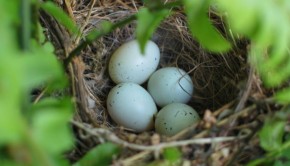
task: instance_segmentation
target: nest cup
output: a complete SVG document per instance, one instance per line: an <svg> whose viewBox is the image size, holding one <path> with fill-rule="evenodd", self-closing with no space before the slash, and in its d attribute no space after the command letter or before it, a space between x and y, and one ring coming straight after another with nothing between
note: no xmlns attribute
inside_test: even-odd
<svg viewBox="0 0 290 166"><path fill-rule="evenodd" d="M239 83L247 79L246 56L246 43L238 43L232 51L226 54L213 54L203 49L194 39L191 35L186 25L186 17L182 12L176 11L173 15L163 21L151 38L159 47L161 58L158 68L171 66L180 68L189 73L194 85L194 94L188 104L192 107L203 117L204 111L209 110L213 111L234 100L238 97L240 88ZM117 29L111 33L94 42L82 51L80 58L84 66L83 70L78 71L81 75L76 84L82 79L84 88L78 92L77 98L85 98L82 104L84 108L78 110L74 119L81 123L92 126L111 130L123 140L139 144L151 144L151 137L156 132L150 131L137 134L128 130L124 129L113 122L108 113L106 107L106 100L110 89L115 85L111 80L108 73L108 63L111 56L116 49L124 43L135 38L135 31L137 22L133 22L123 27ZM115 22L125 18L135 13L142 4L138 3L116 1L99 1L93 6L92 11L87 24L83 31L85 35L91 30L98 27L103 20ZM76 131L77 136L81 142L78 146L79 150L78 154L83 154L95 145L101 142L98 138L84 138L81 131ZM90 4L83 4L75 5L75 12L76 22L80 25L84 25L87 14L90 9ZM215 16L211 16L213 22L220 31L223 32L223 24L221 20ZM130 155L129 151L121 155Z"/></svg>

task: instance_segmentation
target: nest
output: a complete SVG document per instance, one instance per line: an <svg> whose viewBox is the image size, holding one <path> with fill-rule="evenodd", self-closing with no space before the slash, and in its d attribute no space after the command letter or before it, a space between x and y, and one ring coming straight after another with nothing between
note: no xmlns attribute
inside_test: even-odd
<svg viewBox="0 0 290 166"><path fill-rule="evenodd" d="M188 104L197 110L202 120L197 126L193 126L170 138L159 135L153 131L138 133L131 132L115 124L110 118L106 109L106 98L109 91L114 85L109 77L107 67L111 55L121 44L135 38L136 21L118 29L94 42L84 49L79 56L74 59L70 68L72 87L77 105L77 110L73 122L74 130L77 140L76 148L67 156L74 162L96 145L106 141L114 142L122 147L122 151L112 163L116 164L133 165L137 163L150 163L156 161L162 161L162 149L167 147L176 146L182 151L181 163L192 165L223 165L232 163L241 164L252 159L248 152L255 153L260 151L255 142L249 144L249 139L261 123L257 119L258 113L249 113L257 108L248 99L251 94L262 95L256 91L262 92L259 79L247 63L247 40L235 40L233 50L225 54L213 54L203 49L192 37L186 25L186 18L182 11L177 10L162 23L151 38L159 46L161 53L161 59L159 67L172 66L178 67L188 72L191 77L195 87L195 92ZM81 28L84 36L97 27L104 21L116 22L137 12L143 3L132 1L100 1L81 1L77 1L66 7L71 16ZM222 19L210 13L213 23L229 40L234 40L226 35ZM66 54L62 46L52 38L53 43L60 49L59 54ZM76 46L81 39L77 39L67 45L68 50ZM46 24L50 36L55 36L55 32Z"/></svg>

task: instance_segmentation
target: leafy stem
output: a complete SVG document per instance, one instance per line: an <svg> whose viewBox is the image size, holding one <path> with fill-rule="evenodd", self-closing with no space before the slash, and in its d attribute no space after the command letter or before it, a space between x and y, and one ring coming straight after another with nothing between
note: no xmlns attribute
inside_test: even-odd
<svg viewBox="0 0 290 166"><path fill-rule="evenodd" d="M178 1L171 2L163 4L163 3L153 6L150 7L150 5L148 5L149 10L154 10L152 11L167 9L176 8L174 7L179 7L183 4L182 0L178 0Z"/></svg>
<svg viewBox="0 0 290 166"><path fill-rule="evenodd" d="M122 27L136 19L136 14L134 14L129 17L122 20L113 24L108 25L110 24L105 25L99 30L95 30L91 32L86 36L85 40L72 51L64 61L64 64L65 68L66 68L73 58L79 54L81 50L82 50L88 45L92 43L93 41L98 39L103 36L108 34L114 30L119 27Z"/></svg>

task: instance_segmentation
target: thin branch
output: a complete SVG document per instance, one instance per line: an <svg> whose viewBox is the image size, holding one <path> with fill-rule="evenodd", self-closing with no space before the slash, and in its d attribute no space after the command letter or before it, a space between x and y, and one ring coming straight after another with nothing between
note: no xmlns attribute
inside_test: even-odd
<svg viewBox="0 0 290 166"><path fill-rule="evenodd" d="M34 104L36 104L44 95L48 89L47 86L46 88L41 91L41 92L36 98L33 103Z"/></svg>
<svg viewBox="0 0 290 166"><path fill-rule="evenodd" d="M95 4L96 0L92 0L94 1L91 1L91 5L89 10L86 16L85 22L84 23L80 29L80 33L78 37L77 38L75 43L79 43L81 37L85 28L88 24L89 20L91 16L92 11Z"/></svg>
<svg viewBox="0 0 290 166"><path fill-rule="evenodd" d="M226 137L205 138L202 138L192 139L186 140L169 142L165 142L155 145L142 145L131 143L128 142L123 140L118 137L112 132L106 129L100 128L94 128L94 129L86 127L82 124L78 122L74 121L71 121L74 125L87 132L93 136L100 137L104 138L104 139L113 143L115 143L124 147L127 147L131 149L138 150L155 151L159 151L162 149L172 147L189 145L190 144L201 144L199 145L218 143L230 141L234 141L245 138L249 135L247 134L240 136L234 137L236 136Z"/></svg>
<svg viewBox="0 0 290 166"><path fill-rule="evenodd" d="M235 112L237 112L244 108L246 101L247 101L251 91L252 87L254 73L254 69L251 65L250 67L249 76L248 78L244 92L243 92L240 100L238 104L235 109Z"/></svg>
<svg viewBox="0 0 290 166"><path fill-rule="evenodd" d="M224 119L219 121L219 123L218 121L216 125L217 127L221 127L221 126L231 122L232 120L237 118L256 109L256 105L252 105L238 112L236 112L227 118ZM209 129L205 130L204 130L200 133L194 136L193 138L199 138L203 137L208 134L211 130Z"/></svg>
<svg viewBox="0 0 290 166"><path fill-rule="evenodd" d="M147 156L151 154L151 151L143 151L141 152L140 152L132 156L125 159L124 159L120 162L121 164L126 166L127 165L131 165L135 163L137 162L135 161L142 159L142 158L146 158Z"/></svg>

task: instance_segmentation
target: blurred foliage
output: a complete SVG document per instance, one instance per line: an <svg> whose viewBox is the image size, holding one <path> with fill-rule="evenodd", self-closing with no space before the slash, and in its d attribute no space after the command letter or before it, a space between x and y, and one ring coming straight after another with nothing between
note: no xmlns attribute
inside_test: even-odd
<svg viewBox="0 0 290 166"><path fill-rule="evenodd" d="M169 10L165 9L157 10L159 11L154 11L150 12L147 8L144 8L140 9L137 15L138 22L136 32L136 36L139 43L141 52L144 53L146 44L147 42L151 37L155 30L159 25L163 19L165 19L169 14Z"/></svg>
<svg viewBox="0 0 290 166"><path fill-rule="evenodd" d="M111 162L113 158L113 156L117 155L119 153L120 149L117 145L110 143L105 143L98 146L90 151L80 160L73 166L88 166L109 165Z"/></svg>
<svg viewBox="0 0 290 166"><path fill-rule="evenodd" d="M173 148L168 148L164 149L163 156L165 160L169 161L169 163L174 164L178 164L180 161L180 157L181 159L182 155L179 149L175 147L171 147Z"/></svg>
<svg viewBox="0 0 290 166"><path fill-rule="evenodd" d="M0 32L1 36L0 43L0 113L4 116L0 116L0 165L69 165L68 161L61 155L73 147L74 140L68 123L73 114L73 107L70 97L63 94L59 97L52 95L58 92L63 93L63 89L67 88L68 82L61 63L56 58L53 45L46 41L40 25L36 17L40 9L52 16L74 35L79 35L79 29L63 10L50 1L40 2L34 0L10 1L0 0ZM236 36L242 36L250 41L250 48L248 53L249 61L258 71L267 87L284 88L274 96L277 102L286 105L290 103L290 89L288 84L290 73L290 60L288 47L290 43L290 0L231 0L179 0L165 4L161 1L145 0L145 7L140 9L138 13L132 17L116 23L104 22L99 28L92 31L80 45L70 55L65 64L69 62L76 53L95 40L109 33L116 28L121 27L136 19L137 23L136 36L142 51L145 45L161 22L174 11L175 7L183 8L187 16L188 27L194 37L202 47L212 52L221 53L231 49L231 45L213 25L208 16L208 11L213 10L222 17L228 29ZM265 156L253 161L248 165L284 165L290 163L290 146L289 133L286 133L284 128L289 118L289 109L287 108L268 118L259 134L261 146L266 152ZM96 147L89 152L75 165L108 165L111 161L113 156L118 154L119 149L116 145L108 143ZM164 149L163 160L154 163L168 165L180 162L181 152L175 148ZM44 96L37 102L31 93L36 90L43 92Z"/></svg>
<svg viewBox="0 0 290 166"><path fill-rule="evenodd" d="M75 23L70 18L63 10L50 1L47 1L43 3L42 2L40 6L41 8L42 9L55 18L60 24L64 26L72 33L77 35L79 32L79 30Z"/></svg>
<svg viewBox="0 0 290 166"><path fill-rule="evenodd" d="M204 48L210 51L217 52L223 52L228 51L231 47L230 43L217 31L210 21L207 15L209 4L210 6L210 0L202 0L204 1L196 0L183 0L185 8L185 11L187 16L188 26L193 35Z"/></svg>
<svg viewBox="0 0 290 166"><path fill-rule="evenodd" d="M0 18L1 22L0 27L0 32L3 36L0 40L0 112L3 116L0 116L0 154L0 161L2 166L2 161L8 165L55 165L60 162L63 166L69 163L59 155L73 146L73 139L70 128L67 123L72 116L72 104L69 98L57 98L46 96L34 105L31 94L36 88L40 89L61 90L67 85L67 81L61 65L53 53L53 48L51 44L45 43L41 44L29 35L18 35L22 32L33 31L30 29L22 30L28 27L33 27L38 25L23 26L23 24L32 24L33 22L26 18L22 18L33 15L20 13L19 11L31 12L22 8L33 5L28 1L20 3L20 1L7 1L1 0L0 3ZM23 48L23 43L18 41L30 42Z"/></svg>
<svg viewBox="0 0 290 166"><path fill-rule="evenodd" d="M61 24L70 28L71 32L75 33L77 28L72 21L63 11L51 2L47 2L40 4L36 1L8 1L0 0L0 33L2 37L0 41L0 112L3 116L0 116L0 161L1 165L42 165L47 166L58 165L69 165L68 160L63 157L63 153L73 147L74 141L71 128L68 123L73 114L73 105L70 97L66 97L63 90L67 87L68 81L61 64L54 53L54 47L50 42L46 42L42 29L37 20L31 20L31 16L39 13L24 13L27 12L32 12L32 6L39 6L53 16L59 18ZM99 164L109 163L111 158L104 155L111 156L114 149L113 145L103 145L101 151L108 150L107 154L102 152L102 159L99 159ZM38 95L43 92L45 94L38 100L32 95ZM62 95L55 95L60 92ZM28 33L23 36L22 33Z"/></svg>
<svg viewBox="0 0 290 166"><path fill-rule="evenodd" d="M290 88L287 84L290 77L290 59L289 55L290 35L290 1L286 0L254 0L235 0L231 1L223 0L214 0L215 5L223 17L224 16L228 27L235 33L244 36L250 40L250 49L248 53L250 63L256 68L260 75L265 86L270 87L276 87L280 88L283 84L284 89L277 92L274 97L278 103L285 104L290 104ZM289 157L284 158L289 151L289 146L290 142L283 140L285 133L285 126L289 117L289 109L278 111L274 116L269 116L259 134L260 142L261 147L267 152L265 156L248 164L251 165L283 165L289 162Z"/></svg>
<svg viewBox="0 0 290 166"><path fill-rule="evenodd" d="M289 165L290 163L290 134L289 132L285 132L285 126L287 123L287 121L290 117L290 108L288 107L276 113L275 114L267 118L263 126L263 127L258 134L259 134L260 142L261 146L266 152L265 156L256 159L247 164L249 165L247 166L252 166L261 165L265 166L280 165Z"/></svg>
<svg viewBox="0 0 290 166"><path fill-rule="evenodd" d="M250 61L258 70L262 77L265 84L270 87L275 87L279 86L284 82L288 80L290 75L290 61L289 56L290 32L289 28L290 24L289 13L290 15L290 2L287 0L254 0L256 1L248 0L235 0L230 2L226 0L215 0L217 5L226 17L228 25L234 32L245 36L251 40L251 49L249 53Z"/></svg>

